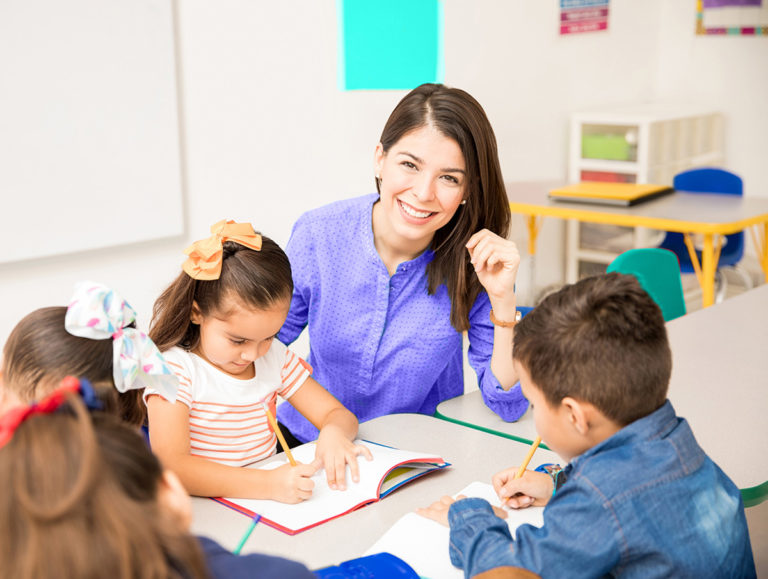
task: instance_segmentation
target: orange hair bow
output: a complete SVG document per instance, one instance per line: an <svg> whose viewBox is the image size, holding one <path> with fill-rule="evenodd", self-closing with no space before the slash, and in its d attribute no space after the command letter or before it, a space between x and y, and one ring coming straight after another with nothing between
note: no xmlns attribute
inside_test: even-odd
<svg viewBox="0 0 768 579"><path fill-rule="evenodd" d="M191 277L198 280L214 280L219 278L221 272L223 251L223 243L227 241L235 242L257 251L261 251L262 243L262 237L254 231L250 223L237 223L231 220L221 220L213 225L210 230L213 235L208 238L196 241L183 252L190 257L182 265L183 270Z"/></svg>

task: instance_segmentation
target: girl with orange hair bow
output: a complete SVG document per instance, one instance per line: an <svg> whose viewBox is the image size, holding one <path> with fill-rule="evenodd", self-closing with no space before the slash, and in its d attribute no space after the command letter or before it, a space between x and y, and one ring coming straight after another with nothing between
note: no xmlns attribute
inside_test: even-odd
<svg viewBox="0 0 768 579"><path fill-rule="evenodd" d="M371 456L367 448L353 443L359 425L355 416L311 377L311 367L274 338L287 317L293 289L290 262L281 248L272 240L255 232L250 224L221 221L211 227L212 236L189 246L182 272L155 303L150 333L180 381L176 403L166 401L152 388L145 389L151 446L169 468L176 472L192 495L272 499L292 503L310 498L314 484L310 477L323 466L330 488L345 489L347 464L353 481L358 481L357 455ZM284 465L272 471L238 468L272 455L277 448L275 433L270 427L265 406L274 414L278 394L319 429L315 462L311 464Z"/></svg>

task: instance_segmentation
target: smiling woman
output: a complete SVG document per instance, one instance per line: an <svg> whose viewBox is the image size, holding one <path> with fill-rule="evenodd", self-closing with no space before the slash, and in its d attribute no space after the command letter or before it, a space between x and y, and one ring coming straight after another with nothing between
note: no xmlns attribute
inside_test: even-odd
<svg viewBox="0 0 768 579"><path fill-rule="evenodd" d="M511 362L516 302L514 286L520 259L518 248L507 238L510 216L493 130L480 104L465 91L436 84L424 84L407 94L391 113L374 152L374 175L378 193L339 202L306 213L296 222L286 252L291 260L294 288L290 311L278 338L288 345L308 326L310 345L309 361L318 380L362 421L386 414L404 412L432 414L440 401L463 393L462 332L467 331L470 343L469 357L487 405L507 420L517 420L527 408ZM299 442L315 438L316 430L289 405L282 405L277 415Z"/></svg>

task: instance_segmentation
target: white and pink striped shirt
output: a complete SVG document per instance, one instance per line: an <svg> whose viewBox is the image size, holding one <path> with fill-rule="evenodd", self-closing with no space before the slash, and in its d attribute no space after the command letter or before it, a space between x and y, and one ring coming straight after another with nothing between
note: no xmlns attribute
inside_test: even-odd
<svg viewBox="0 0 768 579"><path fill-rule="evenodd" d="M307 363L276 339L266 354L254 362L255 375L252 379L242 380L226 374L195 354L176 347L163 353L165 359L180 381L177 400L189 407L189 428L190 454L232 466L242 466L270 456L276 451L276 437L270 427L261 403L266 401L274 414L278 394L287 401L310 376L311 368ZM144 394L144 400L158 393L148 387Z"/></svg>

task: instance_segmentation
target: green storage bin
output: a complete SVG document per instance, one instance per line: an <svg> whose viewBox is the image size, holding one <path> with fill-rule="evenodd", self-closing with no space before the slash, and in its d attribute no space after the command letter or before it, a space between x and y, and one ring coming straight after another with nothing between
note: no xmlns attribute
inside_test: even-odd
<svg viewBox="0 0 768 579"><path fill-rule="evenodd" d="M582 135L582 158L627 161L632 160L631 147L623 135L601 134L591 134L587 135Z"/></svg>

